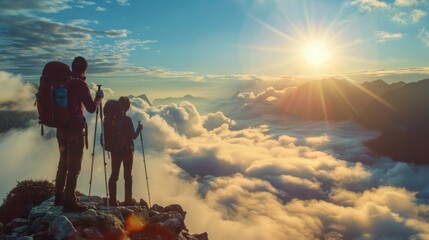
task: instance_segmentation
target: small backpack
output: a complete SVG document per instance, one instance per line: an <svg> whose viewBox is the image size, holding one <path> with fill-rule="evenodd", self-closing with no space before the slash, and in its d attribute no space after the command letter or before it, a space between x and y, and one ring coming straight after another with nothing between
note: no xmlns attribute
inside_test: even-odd
<svg viewBox="0 0 429 240"><path fill-rule="evenodd" d="M49 127L58 128L66 127L69 123L71 116L69 110L68 101L69 93L68 89L69 83L72 79L72 75L69 66L64 63L52 61L46 64L43 70L42 75L40 78L39 90L37 94L37 108L39 116L39 123L42 124L42 136L43 134L43 124Z"/></svg>
<svg viewBox="0 0 429 240"><path fill-rule="evenodd" d="M122 106L119 101L113 100L108 100L105 104L103 108L104 116L103 123L104 139L101 139L101 143L106 151L115 152L119 152L127 150L127 142L126 135L123 129L124 125L125 114Z"/></svg>

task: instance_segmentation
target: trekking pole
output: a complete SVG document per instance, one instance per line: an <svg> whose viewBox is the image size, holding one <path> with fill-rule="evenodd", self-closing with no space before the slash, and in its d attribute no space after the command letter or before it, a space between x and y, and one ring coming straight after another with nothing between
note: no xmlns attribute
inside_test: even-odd
<svg viewBox="0 0 429 240"><path fill-rule="evenodd" d="M105 152L104 146L103 147L103 152L104 170L105 180L106 196L106 200L107 210L110 211L109 206L109 196L107 184L107 180L106 165L107 165L106 161ZM102 101L103 100L100 100L100 108L99 106L100 112L101 132L101 139L103 143L104 144L105 142L104 136L103 121ZM101 90L101 86L103 85L96 85L98 86L98 90Z"/></svg>
<svg viewBox="0 0 429 240"><path fill-rule="evenodd" d="M153 206L151 204L150 192L149 187L149 181L147 171L145 158L144 147L143 142L142 133L140 130L140 137L142 149L143 159L145 172L147 187L148 194L149 206ZM139 124L140 126L140 122L139 120Z"/></svg>
<svg viewBox="0 0 429 240"><path fill-rule="evenodd" d="M93 169L95 153L96 138L97 128L98 116L99 110L99 106L101 105L97 105L96 110L96 115L95 124L94 133L93 148L92 155L91 170L90 174L89 189L89 196L91 196L92 179L93 173Z"/></svg>

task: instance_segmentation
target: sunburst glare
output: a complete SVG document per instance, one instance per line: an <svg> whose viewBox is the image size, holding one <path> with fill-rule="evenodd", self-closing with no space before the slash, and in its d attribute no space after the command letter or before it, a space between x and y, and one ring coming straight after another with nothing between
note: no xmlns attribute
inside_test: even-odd
<svg viewBox="0 0 429 240"><path fill-rule="evenodd" d="M323 64L327 64L331 56L331 52L328 46L323 42L313 41L315 42L310 42L304 45L302 52L305 59L311 66L319 67L325 65Z"/></svg>

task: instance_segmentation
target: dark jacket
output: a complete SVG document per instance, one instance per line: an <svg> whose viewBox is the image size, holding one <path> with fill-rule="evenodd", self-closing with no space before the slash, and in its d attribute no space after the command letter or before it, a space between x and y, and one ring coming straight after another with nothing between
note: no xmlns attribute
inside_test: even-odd
<svg viewBox="0 0 429 240"><path fill-rule="evenodd" d="M127 149L123 151L121 155L123 155L132 154L134 150L134 142L133 140L137 138L139 134L139 131L135 131L134 128L131 118L127 116L124 116L122 124L122 132L124 135L124 136L126 143Z"/></svg>
<svg viewBox="0 0 429 240"><path fill-rule="evenodd" d="M83 115L83 105L89 113L95 112L97 106L101 100L96 97L93 101L92 99L89 88L83 79L79 78L75 78L69 82L69 109L72 116L71 122L69 126L71 128L83 128L85 125L85 119Z"/></svg>

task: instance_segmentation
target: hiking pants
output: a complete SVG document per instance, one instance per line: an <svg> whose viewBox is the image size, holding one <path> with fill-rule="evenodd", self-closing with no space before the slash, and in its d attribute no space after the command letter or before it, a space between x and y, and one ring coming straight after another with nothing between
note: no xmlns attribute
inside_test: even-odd
<svg viewBox="0 0 429 240"><path fill-rule="evenodd" d="M125 191L125 201L132 200L132 174L133 156L133 152L129 153L131 154L116 153L111 152L111 167L112 171L109 180L109 190L110 198L113 202L117 200L116 189L116 184L119 178L119 174L121 163L123 163L124 169Z"/></svg>
<svg viewBox="0 0 429 240"><path fill-rule="evenodd" d="M56 134L59 147L60 157L57 171L56 175L55 186L55 192L56 196L64 196L64 204L74 204L77 202L75 192L77 183L77 179L80 173L81 169L81 164L83 156L84 140L84 131L81 129L58 129Z"/></svg>

